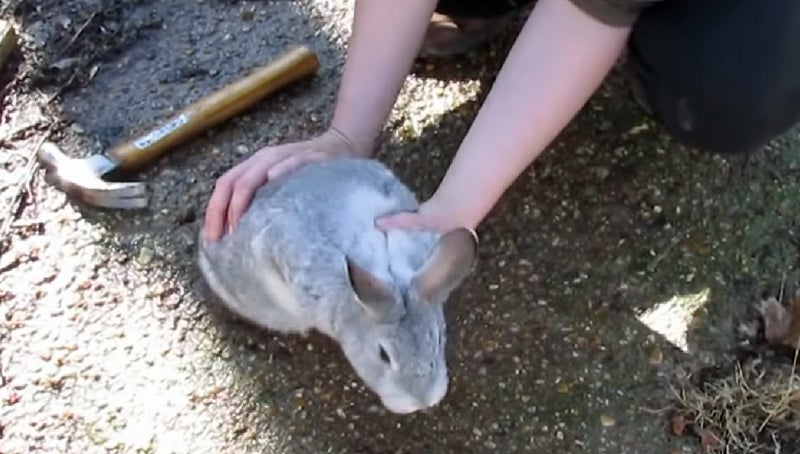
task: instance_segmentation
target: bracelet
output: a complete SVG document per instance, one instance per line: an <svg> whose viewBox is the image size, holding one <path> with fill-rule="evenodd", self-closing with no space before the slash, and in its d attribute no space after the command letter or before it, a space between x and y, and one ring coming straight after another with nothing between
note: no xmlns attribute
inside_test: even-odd
<svg viewBox="0 0 800 454"><path fill-rule="evenodd" d="M352 153L357 153L357 149L355 145L350 138L341 131L336 127L332 125L328 128L330 130L339 136L350 148Z"/></svg>

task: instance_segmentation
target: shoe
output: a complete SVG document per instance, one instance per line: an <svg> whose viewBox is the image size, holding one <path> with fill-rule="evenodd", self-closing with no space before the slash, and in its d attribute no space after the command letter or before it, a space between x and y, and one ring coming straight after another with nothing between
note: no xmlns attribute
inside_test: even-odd
<svg viewBox="0 0 800 454"><path fill-rule="evenodd" d="M488 18L457 18L437 13L433 14L420 52L418 56L422 58L435 57L451 57L460 55L468 52L489 41L506 29L515 15L514 13Z"/></svg>

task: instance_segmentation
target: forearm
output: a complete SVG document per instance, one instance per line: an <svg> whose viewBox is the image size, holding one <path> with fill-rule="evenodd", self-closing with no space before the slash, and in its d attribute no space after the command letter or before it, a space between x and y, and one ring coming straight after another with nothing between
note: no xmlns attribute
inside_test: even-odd
<svg viewBox="0 0 800 454"><path fill-rule="evenodd" d="M508 56L493 85L432 201L453 216L452 223L474 228L480 223L511 184L572 119L598 87L618 57L627 39L628 29L608 27L593 20L567 0L539 0Z"/></svg>
<svg viewBox="0 0 800 454"><path fill-rule="evenodd" d="M349 137L362 154L371 152L376 138L384 125L415 59L425 34L429 20L437 4L437 0L411 0L395 3L382 0L356 0L352 33L349 41L346 61L336 103L332 125Z"/></svg>

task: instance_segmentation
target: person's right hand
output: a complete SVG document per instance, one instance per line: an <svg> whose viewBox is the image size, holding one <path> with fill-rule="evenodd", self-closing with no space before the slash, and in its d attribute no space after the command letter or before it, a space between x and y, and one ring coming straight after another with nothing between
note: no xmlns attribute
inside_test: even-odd
<svg viewBox="0 0 800 454"><path fill-rule="evenodd" d="M231 233L235 228L240 218L249 205L256 190L263 184L310 162L346 155L357 155L357 152L349 140L333 128L316 137L308 140L266 147L259 150L250 157L229 170L218 179L206 209L203 231L203 235L206 241L216 241L226 233Z"/></svg>

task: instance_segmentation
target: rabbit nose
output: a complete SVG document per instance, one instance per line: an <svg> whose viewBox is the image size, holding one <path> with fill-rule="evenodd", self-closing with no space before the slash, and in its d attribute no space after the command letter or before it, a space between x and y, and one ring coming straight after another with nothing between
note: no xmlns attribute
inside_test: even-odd
<svg viewBox="0 0 800 454"><path fill-rule="evenodd" d="M437 382L430 392L426 393L421 402L425 407L429 407L437 404L444 398L447 393L448 387L448 383L446 379Z"/></svg>

